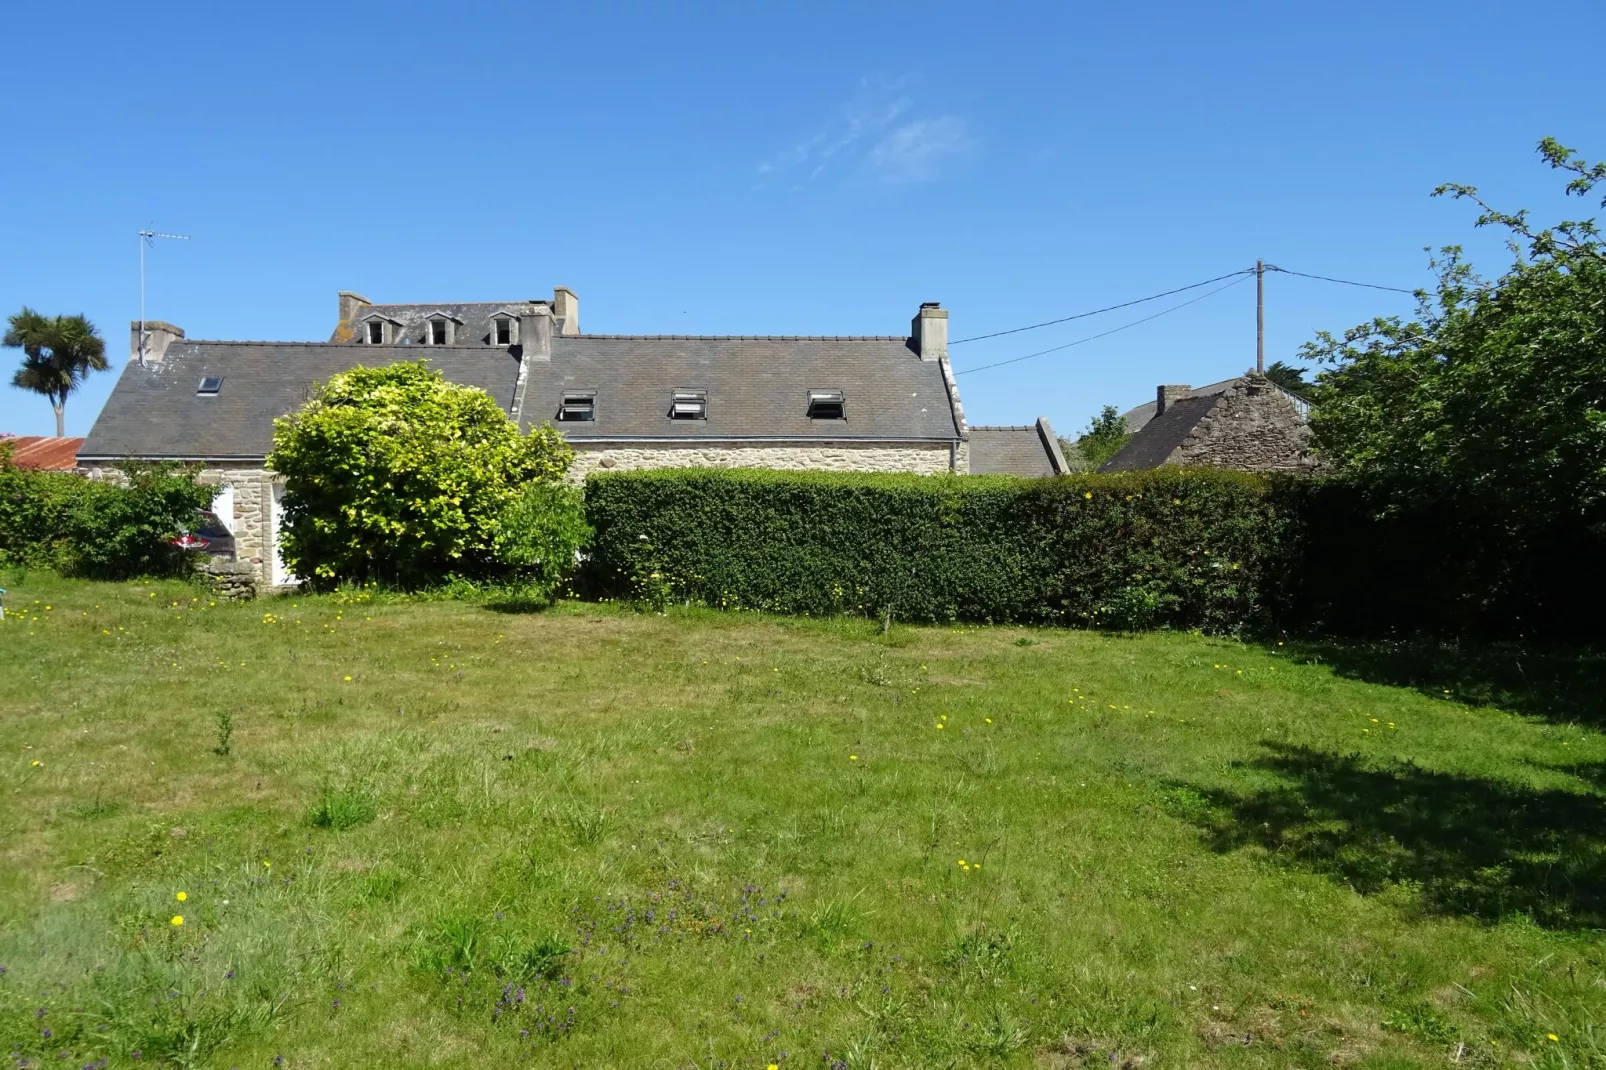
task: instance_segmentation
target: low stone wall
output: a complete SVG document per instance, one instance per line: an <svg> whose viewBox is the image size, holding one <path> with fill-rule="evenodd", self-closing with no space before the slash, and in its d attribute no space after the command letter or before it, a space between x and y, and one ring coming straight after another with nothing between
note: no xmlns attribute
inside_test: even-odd
<svg viewBox="0 0 1606 1070"><path fill-rule="evenodd" d="M968 451L964 442L960 444L957 464L952 463L947 443L901 445L897 444L834 445L824 446L765 445L655 444L639 446L591 446L576 442L577 455L568 475L570 482L581 483L592 472L675 467L752 468L854 472L907 472L919 474L940 474L955 470L968 474Z"/></svg>
<svg viewBox="0 0 1606 1070"><path fill-rule="evenodd" d="M212 590L219 598L232 601L252 600L257 596L257 573L252 565L209 558L199 566L198 571L205 579Z"/></svg>

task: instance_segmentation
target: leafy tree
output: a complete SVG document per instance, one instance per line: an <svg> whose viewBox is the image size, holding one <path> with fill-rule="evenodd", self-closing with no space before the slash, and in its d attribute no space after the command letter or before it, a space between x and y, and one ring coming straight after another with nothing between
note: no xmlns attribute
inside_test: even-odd
<svg viewBox="0 0 1606 1070"><path fill-rule="evenodd" d="M503 513L495 548L498 561L512 568L513 576L519 583L549 599L574 572L579 552L589 543L592 533L585 516L583 495L579 489L565 484L534 482L526 485Z"/></svg>
<svg viewBox="0 0 1606 1070"><path fill-rule="evenodd" d="M108 369L104 343L92 323L82 315L48 317L25 306L8 320L8 329L0 341L5 347L23 349L23 365L13 376L13 385L39 394L49 399L55 412L57 437L64 436L64 409L67 399L91 372Z"/></svg>
<svg viewBox="0 0 1606 1070"><path fill-rule="evenodd" d="M1315 384L1306 381L1305 376L1307 369L1278 360L1265 369L1265 376L1284 390L1308 401Z"/></svg>
<svg viewBox="0 0 1606 1070"><path fill-rule="evenodd" d="M1112 458L1126 443L1131 437L1125 419L1114 406L1106 405L1097 416L1091 420L1088 427L1076 441L1076 449L1090 468L1096 468Z"/></svg>
<svg viewBox="0 0 1606 1070"><path fill-rule="evenodd" d="M498 572L495 550L505 514L527 482L560 480L574 455L557 431L546 425L525 435L485 391L451 383L421 360L377 368L358 368L332 377L297 414L277 420L268 465L286 478L282 555L291 571L317 586L374 579L412 588L437 582L449 576L486 577Z"/></svg>
<svg viewBox="0 0 1606 1070"><path fill-rule="evenodd" d="M1303 357L1330 365L1320 376L1311 419L1318 446L1333 469L1388 488L1396 500L1453 499L1500 518L1509 531L1556 524L1606 522L1606 247L1592 218L1536 230L1525 211L1507 214L1484 203L1475 187L1451 184L1434 191L1480 205L1476 224L1509 229L1514 261L1498 279L1480 279L1456 246L1446 247L1434 264L1439 278L1434 293L1419 292L1415 318L1382 317L1349 329L1340 338L1324 332L1302 349ZM1566 194L1587 197L1606 179L1606 164L1588 164L1552 139L1543 140L1537 150L1552 168L1571 174Z"/></svg>

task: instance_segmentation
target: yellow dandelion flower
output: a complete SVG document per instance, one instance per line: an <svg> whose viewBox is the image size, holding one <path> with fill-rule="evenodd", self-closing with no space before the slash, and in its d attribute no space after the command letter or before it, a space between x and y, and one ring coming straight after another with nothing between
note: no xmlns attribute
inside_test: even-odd
<svg viewBox="0 0 1606 1070"><path fill-rule="evenodd" d="M946 727L940 722L935 725L936 729L941 730Z"/></svg>
<svg viewBox="0 0 1606 1070"><path fill-rule="evenodd" d="M177 901L182 902L187 901L187 893L184 891L178 891L175 897Z"/></svg>
<svg viewBox="0 0 1606 1070"><path fill-rule="evenodd" d="M352 678L349 674L344 677L344 682L352 682Z"/></svg>
<svg viewBox="0 0 1606 1070"><path fill-rule="evenodd" d="M37 768L43 765L42 761L36 759L31 762L31 767Z"/></svg>
<svg viewBox="0 0 1606 1070"><path fill-rule="evenodd" d="M1554 1033L1548 1033L1547 1036L1548 1039L1553 1042L1559 1042L1559 1036Z"/></svg>
<svg viewBox="0 0 1606 1070"><path fill-rule="evenodd" d="M271 862L267 860L263 860L262 864L264 868L271 868Z"/></svg>
<svg viewBox="0 0 1606 1070"><path fill-rule="evenodd" d="M849 760L852 761L857 761L859 756L855 755L850 755Z"/></svg>
<svg viewBox="0 0 1606 1070"><path fill-rule="evenodd" d="M961 866L966 865L966 861L962 858L957 860L957 864Z"/></svg>
<svg viewBox="0 0 1606 1070"><path fill-rule="evenodd" d="M179 927L183 925L185 920L182 915L174 915L171 919L171 925L175 927Z"/></svg>
<svg viewBox="0 0 1606 1070"><path fill-rule="evenodd" d="M992 722L994 721L990 718L984 718L985 723L990 724L994 723Z"/></svg>
<svg viewBox="0 0 1606 1070"><path fill-rule="evenodd" d="M1091 491L1087 492L1084 492L1084 499L1092 499L1093 495Z"/></svg>

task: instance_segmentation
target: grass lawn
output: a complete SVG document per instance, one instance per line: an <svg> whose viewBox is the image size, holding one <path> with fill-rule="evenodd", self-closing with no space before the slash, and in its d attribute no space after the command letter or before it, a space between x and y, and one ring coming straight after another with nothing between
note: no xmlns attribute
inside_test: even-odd
<svg viewBox="0 0 1606 1070"><path fill-rule="evenodd" d="M1387 651L1256 646L1188 635L1119 636L1016 628L923 628L674 611L662 617L579 603L522 615L476 604L302 597L217 607L183 584L84 584L11 575L0 637L0 1048L18 1066L380 1067L1029 1067L1606 1066L1606 752L1600 698L1590 657L1519 660L1505 689L1426 663L1396 685Z"/></svg>

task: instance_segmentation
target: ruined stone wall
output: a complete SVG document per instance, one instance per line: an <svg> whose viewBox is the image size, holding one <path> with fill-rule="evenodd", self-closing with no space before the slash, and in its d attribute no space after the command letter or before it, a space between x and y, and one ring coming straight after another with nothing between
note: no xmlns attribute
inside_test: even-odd
<svg viewBox="0 0 1606 1070"><path fill-rule="evenodd" d="M243 464L205 467L196 478L200 484L233 487L233 520L237 562L250 566L261 584L270 584L272 580L273 544L272 487L277 477L260 465ZM81 469L89 478L123 481L123 474L116 467L94 465Z"/></svg>
<svg viewBox="0 0 1606 1070"><path fill-rule="evenodd" d="M758 468L852 472L907 472L921 474L940 474L955 470L968 475L968 443L960 442L956 463L951 462L949 446L945 442L928 445L837 445L823 446L761 445L656 444L633 447L610 446L589 449L580 443L568 479L579 484L593 471L625 471L667 467Z"/></svg>
<svg viewBox="0 0 1606 1070"><path fill-rule="evenodd" d="M1310 450L1310 432L1292 402L1269 380L1251 374L1224 392L1166 463L1191 466L1208 466L1250 471L1312 472L1318 465Z"/></svg>

